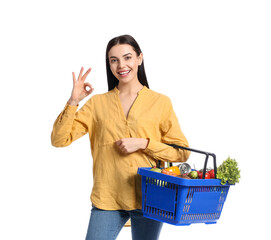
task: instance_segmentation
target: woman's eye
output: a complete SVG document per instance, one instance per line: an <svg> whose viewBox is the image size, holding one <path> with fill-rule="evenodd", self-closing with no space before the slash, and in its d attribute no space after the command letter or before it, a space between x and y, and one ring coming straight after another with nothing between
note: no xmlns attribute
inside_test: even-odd
<svg viewBox="0 0 271 240"><path fill-rule="evenodd" d="M112 59L111 62L111 63L115 63L117 60L116 59Z"/></svg>

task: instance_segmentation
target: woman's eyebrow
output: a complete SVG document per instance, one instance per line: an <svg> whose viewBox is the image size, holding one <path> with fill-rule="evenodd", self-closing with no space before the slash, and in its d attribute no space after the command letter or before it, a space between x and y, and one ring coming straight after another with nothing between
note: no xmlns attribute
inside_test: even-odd
<svg viewBox="0 0 271 240"><path fill-rule="evenodd" d="M124 57L128 55L133 55L131 53L127 53L122 56ZM118 57L112 56L108 57L111 58L116 58Z"/></svg>
<svg viewBox="0 0 271 240"><path fill-rule="evenodd" d="M128 54L123 55L123 57L127 56L128 55L133 55L130 53L126 53Z"/></svg>

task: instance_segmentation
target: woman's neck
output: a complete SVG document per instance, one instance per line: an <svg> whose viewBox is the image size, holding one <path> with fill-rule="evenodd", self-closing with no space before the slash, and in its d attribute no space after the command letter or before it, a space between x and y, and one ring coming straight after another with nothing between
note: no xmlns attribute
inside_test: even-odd
<svg viewBox="0 0 271 240"><path fill-rule="evenodd" d="M137 94L144 86L138 81L134 83L130 83L122 84L124 83L119 83L117 87L120 92L120 94L130 95Z"/></svg>

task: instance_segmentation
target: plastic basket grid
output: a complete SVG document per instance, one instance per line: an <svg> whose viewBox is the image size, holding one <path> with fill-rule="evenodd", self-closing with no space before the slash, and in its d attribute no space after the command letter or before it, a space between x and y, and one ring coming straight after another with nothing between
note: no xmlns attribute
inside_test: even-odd
<svg viewBox="0 0 271 240"><path fill-rule="evenodd" d="M221 212L229 190L230 185L221 185L219 180L215 179L211 180L190 180L174 177L159 173L149 171L150 168L139 168L138 173L142 175L142 210L145 217L175 225L189 225L193 223L204 223L208 224L215 223L220 218Z"/></svg>

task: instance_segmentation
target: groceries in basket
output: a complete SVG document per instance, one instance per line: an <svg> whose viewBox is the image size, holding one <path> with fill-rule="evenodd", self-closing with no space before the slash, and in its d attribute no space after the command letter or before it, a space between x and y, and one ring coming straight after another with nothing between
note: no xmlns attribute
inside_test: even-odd
<svg viewBox="0 0 271 240"><path fill-rule="evenodd" d="M221 184L223 185L227 183L232 184L238 183L240 178L240 170L239 170L237 161L228 157L217 169L216 178L215 175L215 170L211 168L207 168L206 171L204 180L205 179L221 179ZM203 179L203 169L198 170L194 169L191 169L190 165L187 163L181 163L180 165L163 168L152 167L150 170L156 172L186 179Z"/></svg>
<svg viewBox="0 0 271 240"><path fill-rule="evenodd" d="M222 163L217 169L216 164L216 158L215 154L175 145L170 145L174 147L196 152L205 155L205 161L202 170L193 169L185 163L175 166L169 166L165 168L151 167L153 168L139 168L138 172L142 177L142 210L145 217L159 221L175 225L188 225L196 223L200 223L211 224L216 223L220 216L230 188L234 184L240 181L240 171L237 162L233 159L229 158ZM213 159L213 169L207 169L207 163L210 155ZM185 168L187 172L182 172Z"/></svg>

